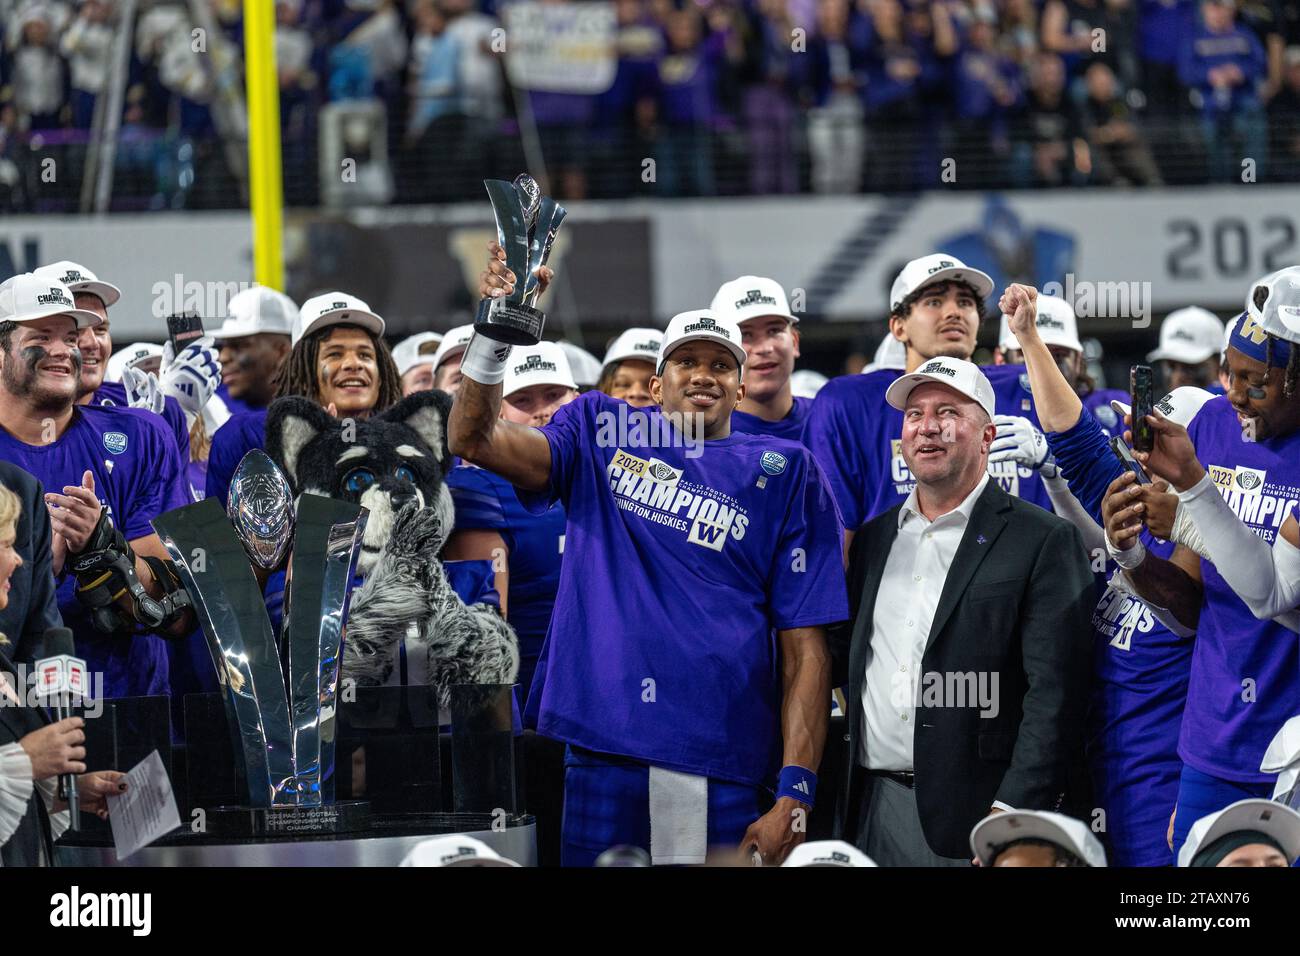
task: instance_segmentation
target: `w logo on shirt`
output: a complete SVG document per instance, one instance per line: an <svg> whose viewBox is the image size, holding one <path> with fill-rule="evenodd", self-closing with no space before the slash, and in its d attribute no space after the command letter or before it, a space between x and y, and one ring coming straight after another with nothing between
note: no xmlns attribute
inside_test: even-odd
<svg viewBox="0 0 1300 956"><path fill-rule="evenodd" d="M688 541L716 551L721 552L725 543L728 529L724 526L696 519L692 525L688 537Z"/></svg>

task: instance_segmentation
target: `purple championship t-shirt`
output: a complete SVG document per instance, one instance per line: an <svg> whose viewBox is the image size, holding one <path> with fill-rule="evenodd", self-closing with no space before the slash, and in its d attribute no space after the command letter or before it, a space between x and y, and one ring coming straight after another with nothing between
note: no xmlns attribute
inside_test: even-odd
<svg viewBox="0 0 1300 956"><path fill-rule="evenodd" d="M812 399L794 396L791 411L779 421L770 422L749 413L734 411L731 417L731 427L733 431L746 434L775 437L801 443L803 430L812 405Z"/></svg>
<svg viewBox="0 0 1300 956"><path fill-rule="evenodd" d="M189 503L182 460L166 423L160 417L142 409L91 405L74 407L73 417L61 437L47 445L27 445L0 429L0 457L35 475L49 491L61 493L66 485L81 485L84 470L93 472L96 494L128 541L154 534L150 520L167 511ZM78 654L85 659L90 673L104 673L104 694L107 698L168 693L168 671L164 638L145 633L108 635L95 629L89 615L75 597L75 579L67 574L60 583L56 595L64 623L73 630Z"/></svg>
<svg viewBox="0 0 1300 956"><path fill-rule="evenodd" d="M900 370L884 369L864 374L840 376L826 384L815 399L803 435L803 442L813 453L831 485L846 528L854 530L877 515L904 501L916 483L901 454L903 413L887 404L884 396L890 384L902 374ZM1024 365L980 366L993 385L996 413L1025 417L1038 426ZM992 464L988 473L1007 492L1051 511L1051 506L1040 476L1031 469L1006 461Z"/></svg>
<svg viewBox="0 0 1300 956"><path fill-rule="evenodd" d="M167 424L175 440L182 459L188 461L190 452L189 432L185 414L179 403L174 397L167 396L161 416ZM104 381L93 394L91 403L96 405L128 407L125 387L119 382Z"/></svg>
<svg viewBox="0 0 1300 956"><path fill-rule="evenodd" d="M551 448L550 489L542 495L517 492L530 511L561 500L568 514L565 554L554 610L528 704L529 720L539 732L591 750L629 757L668 769L754 785L770 783L781 758L779 630L826 625L847 619L848 609L842 562L842 532L830 490L809 451L794 442L741 434L688 446L658 408L638 409L591 391L559 410L543 431Z"/></svg>
<svg viewBox="0 0 1300 956"><path fill-rule="evenodd" d="M1275 777L1258 771L1265 749L1284 722L1300 712L1300 636L1275 622L1258 620L1209 562L1201 561L1204 595L1192 658L1189 688L1178 753L1190 767L1212 776L1245 783L1269 783ZM1258 442L1245 440L1236 412L1225 397L1206 402L1191 423L1188 432L1214 484L1237 516L1271 546L1286 516L1292 512L1300 498L1300 431Z"/></svg>

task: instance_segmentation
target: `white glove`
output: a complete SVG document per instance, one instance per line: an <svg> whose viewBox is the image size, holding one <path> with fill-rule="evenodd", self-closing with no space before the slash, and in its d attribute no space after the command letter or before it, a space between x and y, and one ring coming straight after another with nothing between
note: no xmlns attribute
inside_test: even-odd
<svg viewBox="0 0 1300 956"><path fill-rule="evenodd" d="M992 419L997 428L996 436L990 447L989 462L993 463L1010 460L1036 471L1043 470L1047 465L1051 475L1055 475L1056 468L1043 433L1024 417L1003 415L997 415Z"/></svg>
<svg viewBox="0 0 1300 956"><path fill-rule="evenodd" d="M160 387L163 394L178 401L190 422L198 416L221 383L221 365L209 339L202 339L187 346L177 355L173 355L171 343L165 343L161 365Z"/></svg>
<svg viewBox="0 0 1300 956"><path fill-rule="evenodd" d="M122 371L122 382L129 407L146 409L156 414L162 414L165 403L165 397L154 374L127 367Z"/></svg>

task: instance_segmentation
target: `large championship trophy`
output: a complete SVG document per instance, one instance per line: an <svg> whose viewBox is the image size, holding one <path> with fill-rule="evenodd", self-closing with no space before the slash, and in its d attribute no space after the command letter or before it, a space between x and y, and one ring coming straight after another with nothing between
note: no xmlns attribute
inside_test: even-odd
<svg viewBox="0 0 1300 956"><path fill-rule="evenodd" d="M566 210L551 198L542 196L537 182L525 173L517 177L513 183L502 180L485 180L497 227L497 241L506 253L506 265L516 277L513 292L499 298L481 300L475 320L476 331L491 339L512 345L535 345L540 341L545 319L544 313L535 306L540 290L539 272L547 260Z"/></svg>
<svg viewBox="0 0 1300 956"><path fill-rule="evenodd" d="M296 511L287 480L265 452L253 449L242 460L231 483L227 515L216 500L208 499L169 512L152 521L191 597L216 668L231 736L239 791L247 805L209 810L210 825L253 833L342 833L364 828L370 815L364 801L334 801L334 771L342 644L352 585L368 512L357 504L310 494L299 497ZM258 578L287 566L282 640L277 645Z"/></svg>

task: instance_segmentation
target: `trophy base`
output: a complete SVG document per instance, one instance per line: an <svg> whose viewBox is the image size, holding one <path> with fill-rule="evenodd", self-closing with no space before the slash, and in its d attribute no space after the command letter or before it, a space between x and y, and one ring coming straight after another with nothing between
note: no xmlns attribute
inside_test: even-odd
<svg viewBox="0 0 1300 956"><path fill-rule="evenodd" d="M211 836L240 838L269 837L323 836L361 832L371 827L370 804L366 801L342 801L318 806L294 806L263 808L229 806L212 808L206 811L206 829Z"/></svg>
<svg viewBox="0 0 1300 956"><path fill-rule="evenodd" d="M510 302L504 299L483 299L479 304L474 325L476 332L496 341L512 345L531 346L540 343L546 315L540 310L515 302Z"/></svg>

